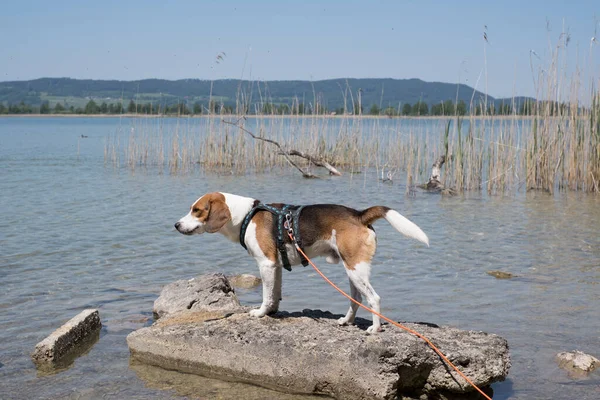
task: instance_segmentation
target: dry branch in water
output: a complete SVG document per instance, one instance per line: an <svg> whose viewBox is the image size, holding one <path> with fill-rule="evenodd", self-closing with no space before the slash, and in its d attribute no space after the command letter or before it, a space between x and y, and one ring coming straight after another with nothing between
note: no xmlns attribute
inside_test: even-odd
<svg viewBox="0 0 600 400"><path fill-rule="evenodd" d="M327 169L331 175L341 176L342 174L335 168L326 161L321 158L312 156L303 152L294 149L286 150L276 141L263 137L257 136L238 123L240 119L247 119L243 117L234 122L222 120L223 123L235 126L244 132L248 134L254 139L263 141L271 144L277 147L279 150L278 154L283 155L290 165L291 165L300 171L305 178L317 178L317 176L305 170L292 161L291 156L298 156L306 159L313 164Z"/></svg>
<svg viewBox="0 0 600 400"><path fill-rule="evenodd" d="M432 170L431 175L427 183L419 186L421 188L430 191L437 191L442 192L442 194L455 194L455 190L451 188L445 188L441 181L441 168L446 160L445 155L441 155L434 163L432 166Z"/></svg>
<svg viewBox="0 0 600 400"><path fill-rule="evenodd" d="M444 187L440 181L441 173L441 168L446 160L445 155L441 155L434 163L432 167L432 172L430 177L426 185L427 190L442 190Z"/></svg>
<svg viewBox="0 0 600 400"><path fill-rule="evenodd" d="M342 175L339 171L326 161L321 158L317 158L305 153L292 149L287 152L288 156L289 155L301 157L306 159L313 164L327 169L331 175L341 176Z"/></svg>

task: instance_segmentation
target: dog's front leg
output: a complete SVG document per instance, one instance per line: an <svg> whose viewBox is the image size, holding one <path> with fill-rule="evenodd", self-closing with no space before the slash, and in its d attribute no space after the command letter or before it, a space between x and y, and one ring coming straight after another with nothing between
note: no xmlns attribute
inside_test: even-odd
<svg viewBox="0 0 600 400"><path fill-rule="evenodd" d="M277 312L281 298L282 274L282 267L271 261L268 262L262 261L259 265L263 288L263 299L261 307L259 309L251 310L249 314L256 317L260 317Z"/></svg>

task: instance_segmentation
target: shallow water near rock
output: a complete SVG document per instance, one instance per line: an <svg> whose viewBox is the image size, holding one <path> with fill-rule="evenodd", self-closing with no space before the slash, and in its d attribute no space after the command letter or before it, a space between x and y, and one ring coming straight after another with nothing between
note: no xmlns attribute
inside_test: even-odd
<svg viewBox="0 0 600 400"><path fill-rule="evenodd" d="M172 226L201 194L216 190L292 204L337 203L361 209L376 204L388 205L418 224L430 237L430 249L399 235L383 220L375 224L379 244L371 280L382 300L382 311L391 318L403 321L422 321L497 334L509 340L512 364L507 381L493 385L495 399L600 398L600 373L597 369L582 379L573 380L553 361L556 353L578 349L598 357L600 292L600 196L571 193L519 193L501 197L474 192L452 197L417 192L407 197L403 179L381 185L374 171L309 181L287 167L270 173L239 175L208 173L195 170L185 174L171 174L151 169L115 169L104 163L105 137L131 122L124 119L0 118L0 324L0 398L207 398L245 391L235 384L217 381L215 392L201 392L201 378L173 372L161 373L130 364L125 336L133 330L152 324L152 305L164 284L209 272L259 274L256 266L239 244L231 243L220 235L182 236ZM85 308L99 308L103 326L99 341L69 369L53 375L38 375L29 355L36 343ZM283 310L324 309L344 314L348 303L311 269L299 266L283 275ZM317 260L332 280L346 290L348 282L342 267ZM243 304L255 306L261 302L259 288L237 291ZM516 277L500 280L487 274L491 270L502 270ZM282 398L274 392L264 392L255 398Z"/></svg>

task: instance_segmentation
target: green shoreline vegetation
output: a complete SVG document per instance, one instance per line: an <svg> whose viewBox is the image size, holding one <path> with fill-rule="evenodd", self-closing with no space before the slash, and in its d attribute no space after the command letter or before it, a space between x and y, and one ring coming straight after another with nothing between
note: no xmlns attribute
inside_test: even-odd
<svg viewBox="0 0 600 400"><path fill-rule="evenodd" d="M459 100L456 104L451 100L447 100L441 103L432 105L420 101L411 105L407 103L396 108L390 106L385 108L380 107L376 104L371 105L367 111L361 104L357 103L348 109L341 107L332 111L317 103L315 107L301 103L286 104L262 103L253 109L249 106L245 115L281 115L285 116L310 115L342 115L383 116L391 117L406 116L424 117L429 116L458 116L473 115L477 116L494 115L506 116L510 115L531 116L536 115L536 108L545 107L543 102L528 99L521 102L502 103L498 108L493 104L489 104L485 109L483 104L477 104L469 108L463 100ZM207 104L198 102L190 105L184 102L168 105L149 102L141 102L137 103L132 99L125 108L122 102L99 103L91 98L84 107L77 107L63 103L57 101L52 108L49 102L45 101L39 106L28 104L22 101L17 104L5 104L0 102L0 115L117 115L125 114L133 115L178 116L195 115L234 115L238 113L233 106L212 101ZM565 103L550 102L549 109L552 115L558 115L559 107L562 113L571 111L569 105Z"/></svg>

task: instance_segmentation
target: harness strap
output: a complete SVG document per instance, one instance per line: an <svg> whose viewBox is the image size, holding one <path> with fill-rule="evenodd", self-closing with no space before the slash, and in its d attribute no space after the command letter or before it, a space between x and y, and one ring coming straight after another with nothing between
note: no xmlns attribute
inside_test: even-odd
<svg viewBox="0 0 600 400"><path fill-rule="evenodd" d="M276 239L277 247L281 256L283 267L291 272L291 266L285 245L285 232L290 230L289 223L290 220L292 225L291 230L293 231L295 240L298 246L302 247L299 226L299 216L304 206L284 205L281 209L268 205L257 202L244 219L241 227L239 240L241 245L247 250L245 242L245 236L248 225L256 213L261 210L271 212L276 218ZM308 265L308 261L304 256L299 253L302 265Z"/></svg>
<svg viewBox="0 0 600 400"><path fill-rule="evenodd" d="M290 206L291 205L284 205L281 210L277 212L276 217L277 215L277 246L280 253L282 259L282 263L284 268L291 272L291 266L285 246L284 237L284 218Z"/></svg>

